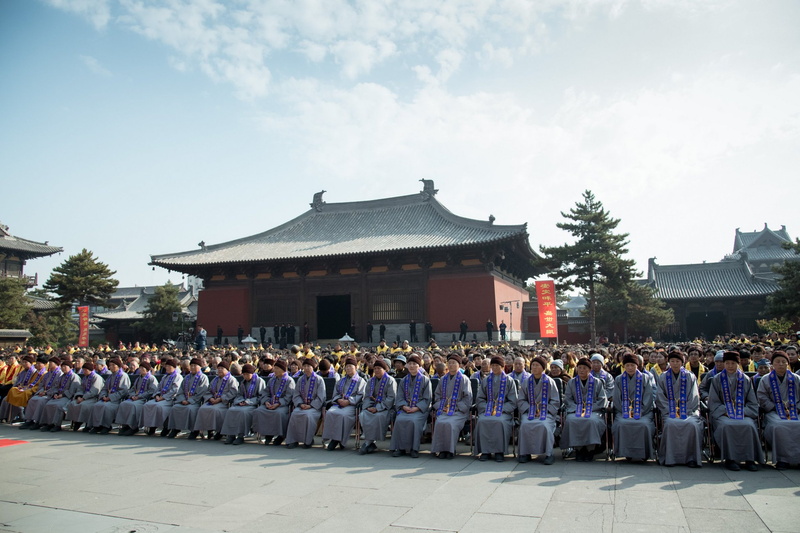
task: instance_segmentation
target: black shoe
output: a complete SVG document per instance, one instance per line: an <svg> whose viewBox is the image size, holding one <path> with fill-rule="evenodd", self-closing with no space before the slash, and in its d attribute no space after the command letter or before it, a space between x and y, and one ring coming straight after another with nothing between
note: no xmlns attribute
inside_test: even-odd
<svg viewBox="0 0 800 533"><path fill-rule="evenodd" d="M726 460L725 465L728 470L733 471L740 471L741 469L738 463L735 462L731 460Z"/></svg>
<svg viewBox="0 0 800 533"><path fill-rule="evenodd" d="M528 454L524 455L520 455L518 458L518 462L521 463L526 463L530 461L531 460L531 456Z"/></svg>
<svg viewBox="0 0 800 533"><path fill-rule="evenodd" d="M405 451L403 450L395 450L392 454L393 457L399 457L405 454Z"/></svg>
<svg viewBox="0 0 800 533"><path fill-rule="evenodd" d="M367 442L364 442L359 449L358 452L359 455L364 455L368 453L368 446L369 446Z"/></svg>
<svg viewBox="0 0 800 533"><path fill-rule="evenodd" d="M377 450L377 445L373 442L374 443L370 443L367 448L367 454L372 453Z"/></svg>
<svg viewBox="0 0 800 533"><path fill-rule="evenodd" d="M305 444L305 442L302 446L303 449L309 449L314 445L312 444Z"/></svg>
<svg viewBox="0 0 800 533"><path fill-rule="evenodd" d="M270 444L273 438L273 436L267 435L266 434L264 444L265 446Z"/></svg>
<svg viewBox="0 0 800 533"><path fill-rule="evenodd" d="M419 452L416 450L412 450L409 454L410 457L413 458L418 458L419 456Z"/></svg>
<svg viewBox="0 0 800 533"><path fill-rule="evenodd" d="M34 425L35 424L31 421L27 421L17 427L21 430L29 429L30 427Z"/></svg>
<svg viewBox="0 0 800 533"><path fill-rule="evenodd" d="M294 449L298 447L298 443L294 442L292 443L287 444L286 448L289 449Z"/></svg>
<svg viewBox="0 0 800 533"><path fill-rule="evenodd" d="M100 427L96 427L86 428L83 430L85 431L89 430L87 431L91 434L97 434L101 431L102 427L98 426Z"/></svg>
<svg viewBox="0 0 800 533"><path fill-rule="evenodd" d="M28 428L33 431L38 430L41 428L41 425L37 423L34 423L33 425Z"/></svg>
<svg viewBox="0 0 800 533"><path fill-rule="evenodd" d="M503 462L505 461L504 454L500 453L495 453L494 458L495 462Z"/></svg>
<svg viewBox="0 0 800 533"><path fill-rule="evenodd" d="M687 463L687 467L692 468L699 468L702 466L695 461L690 461L688 462Z"/></svg>
<svg viewBox="0 0 800 533"><path fill-rule="evenodd" d="M284 437L282 436L278 436L273 440L272 445L278 446L282 444L284 440Z"/></svg>
<svg viewBox="0 0 800 533"><path fill-rule="evenodd" d="M549 465L547 466L554 464L554 456L555 455L551 454L544 458L544 460L542 462L543 465Z"/></svg>
<svg viewBox="0 0 800 533"><path fill-rule="evenodd" d="M71 428L73 432L78 432L82 424L81 422L72 422L71 424Z"/></svg>
<svg viewBox="0 0 800 533"><path fill-rule="evenodd" d="M780 471L786 470L790 468L790 464L786 462L780 461L775 464L775 469L778 470L782 470Z"/></svg>
<svg viewBox="0 0 800 533"><path fill-rule="evenodd" d="M215 441L217 441L221 440L223 435L221 433L217 432L213 437Z"/></svg>
<svg viewBox="0 0 800 533"><path fill-rule="evenodd" d="M176 429L172 429L174 430L170 430L168 436L167 434L167 438L173 439L177 437L177 436L180 432L180 430Z"/></svg>
<svg viewBox="0 0 800 533"><path fill-rule="evenodd" d="M752 461L746 461L745 464L745 469L752 472L758 471L758 466Z"/></svg>
<svg viewBox="0 0 800 533"><path fill-rule="evenodd" d="M232 444L235 445L239 445L244 444L244 437L240 435L234 439L234 440Z"/></svg>
<svg viewBox="0 0 800 533"><path fill-rule="evenodd" d="M110 433L111 429L110 427L101 427L101 428L98 432L98 434L103 435Z"/></svg>
<svg viewBox="0 0 800 533"><path fill-rule="evenodd" d="M231 445L233 442L235 438L233 435L228 435L225 440L224 443L226 445Z"/></svg>
<svg viewBox="0 0 800 533"><path fill-rule="evenodd" d="M52 424L45 424L40 426L40 431L45 432L49 432L52 427L54 427L54 425Z"/></svg>
<svg viewBox="0 0 800 533"><path fill-rule="evenodd" d="M480 454L479 461L484 462L488 461L490 457L490 454L486 453Z"/></svg>
<svg viewBox="0 0 800 533"><path fill-rule="evenodd" d="M119 436L125 436L130 429L131 429L130 426L126 425L124 425L119 428L118 433Z"/></svg>
<svg viewBox="0 0 800 533"><path fill-rule="evenodd" d="M95 432L95 429L94 428L90 426L87 426L83 428L82 432L87 433L96 433L99 431L99 427Z"/></svg>
<svg viewBox="0 0 800 533"><path fill-rule="evenodd" d="M147 435L151 437L154 436L157 430L157 428L155 427L150 427L147 432Z"/></svg>
<svg viewBox="0 0 800 533"><path fill-rule="evenodd" d="M62 429L61 425L55 424L48 430L51 432L58 432L62 431Z"/></svg>
<svg viewBox="0 0 800 533"><path fill-rule="evenodd" d="M188 440L196 440L198 437L200 433L199 431L191 431L188 437Z"/></svg>
<svg viewBox="0 0 800 533"><path fill-rule="evenodd" d="M166 437L168 436L170 432L169 428L165 427L164 427L160 433L160 437Z"/></svg>
<svg viewBox="0 0 800 533"><path fill-rule="evenodd" d="M335 440L330 440L327 446L327 450L330 451L335 451L339 443Z"/></svg>

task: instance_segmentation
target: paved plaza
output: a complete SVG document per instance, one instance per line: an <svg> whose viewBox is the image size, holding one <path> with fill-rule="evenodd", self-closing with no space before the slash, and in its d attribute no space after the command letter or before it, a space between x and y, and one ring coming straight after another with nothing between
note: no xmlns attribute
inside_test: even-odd
<svg viewBox="0 0 800 533"><path fill-rule="evenodd" d="M675 533L685 531L797 532L800 528L800 469L779 472L767 467L756 473L727 471L717 464L697 469L617 462L579 463L558 459L554 465L482 462L468 457L466 446L454 460L440 460L425 452L418 458L392 458L385 451L361 457L351 450L328 452L318 445L308 450L258 445L251 439L243 446L226 446L217 441L192 441L143 436L91 435L65 431L57 434L25 431L6 425L0 427L0 439L23 440L27 443L0 447L0 531L53 533L234 531L238 532L295 531L390 533L433 531L485 532L501 531L615 532Z"/></svg>

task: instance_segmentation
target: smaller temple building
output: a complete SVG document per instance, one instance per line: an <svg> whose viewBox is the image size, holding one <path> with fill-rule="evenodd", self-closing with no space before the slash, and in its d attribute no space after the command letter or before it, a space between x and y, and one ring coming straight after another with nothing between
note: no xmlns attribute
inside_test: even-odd
<svg viewBox="0 0 800 533"><path fill-rule="evenodd" d="M63 248L49 245L48 242L41 243L14 236L9 231L9 227L0 223L0 277L14 277L24 280L28 289L38 285L38 275L30 276L25 275L24 268L29 259L49 256L63 251Z"/></svg>

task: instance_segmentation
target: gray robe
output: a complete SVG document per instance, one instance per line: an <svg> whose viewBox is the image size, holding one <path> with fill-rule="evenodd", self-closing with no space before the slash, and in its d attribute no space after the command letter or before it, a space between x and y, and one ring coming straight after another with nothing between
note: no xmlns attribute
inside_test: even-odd
<svg viewBox="0 0 800 533"><path fill-rule="evenodd" d="M708 405L714 433L714 439L720 449L722 459L738 462L750 461L764 463L763 451L760 444L756 421L758 416L758 402L750 379L744 375L744 418L739 421L728 417L720 383L722 379L727 379L729 384L731 400L736 402L737 372L729 376L726 370L714 377L709 390Z"/></svg>
<svg viewBox="0 0 800 533"><path fill-rule="evenodd" d="M154 395L153 398L146 402L142 410L141 421L142 427L165 427L175 400L181 389L183 378L178 370L174 371L175 377L170 381L170 375L164 375L159 384L159 388ZM157 402L157 396L161 396L161 400Z"/></svg>
<svg viewBox="0 0 800 533"><path fill-rule="evenodd" d="M440 380L434 396L434 401L432 405L435 415L431 449L431 453L446 452L455 453L459 435L468 419L473 400L471 384L469 378L461 372L457 372L454 377L448 374ZM448 414L453 402L453 393L457 382L459 384L459 388L455 403L453 414Z"/></svg>
<svg viewBox="0 0 800 533"><path fill-rule="evenodd" d="M92 373L85 375L81 378L81 383L74 395L72 399L67 405L65 418L70 421L90 424L93 406L98 402L99 397L104 385L103 377L93 371ZM80 402L76 401L80 398Z"/></svg>
<svg viewBox="0 0 800 533"><path fill-rule="evenodd" d="M380 403L376 400L380 389L380 381L373 376L366 387L361 412L359 418L364 440L369 441L385 440L387 430L393 416L397 384L394 378L386 373L386 379ZM368 412L368 408L376 408L376 413Z"/></svg>
<svg viewBox="0 0 800 533"><path fill-rule="evenodd" d="M286 435L290 411L295 388L295 381L287 372L281 378L286 380L282 391L280 391L282 381L274 377L270 378L262 397L262 404L253 412L253 428L255 432L262 435L274 437L278 436L282 437ZM279 408L271 409L266 408L266 403L273 404L279 404Z"/></svg>
<svg viewBox="0 0 800 533"><path fill-rule="evenodd" d="M353 379L346 375L341 378L336 384L331 407L325 412L322 438L339 441L345 447L356 422L356 411L364 395L367 381L356 373ZM351 402L349 406L341 407L336 401L340 399L347 399ZM352 393L348 398L347 393L353 380L358 380Z"/></svg>
<svg viewBox="0 0 800 533"><path fill-rule="evenodd" d="M432 389L430 379L427 374L420 370L416 376L406 375L399 384L394 407L397 413L390 443L390 450L419 451L423 432L427 419L432 397ZM421 379L419 394L415 405L411 405L416 385L416 381ZM418 407L419 411L412 413L407 413L401 409L405 406Z"/></svg>
<svg viewBox="0 0 800 533"><path fill-rule="evenodd" d="M317 374L313 391L309 388L312 380L303 373L297 380L292 399L294 407L291 414L287 428L286 440L287 444L297 443L312 444L326 399L326 386L323 378ZM304 410L299 406L306 403L306 397L309 392L313 393L309 409Z"/></svg>
<svg viewBox="0 0 800 533"><path fill-rule="evenodd" d="M190 374L184 378L179 391L175 398L168 422L170 430L193 430L195 424L196 416L201 404L204 400L204 396L208 389L209 385L209 381L207 376L200 371L196 374ZM191 392L193 385L195 388L194 393ZM183 405L184 401L189 403Z"/></svg>
<svg viewBox="0 0 800 533"><path fill-rule="evenodd" d="M596 373L592 371L590 374L599 379L603 382L606 392L606 397L610 399L614 396L614 392L617 382L613 376L609 372L602 370ZM655 378L654 374L650 373L648 374Z"/></svg>
<svg viewBox="0 0 800 533"><path fill-rule="evenodd" d="M767 443L771 446L773 463L782 462L793 464L800 463L800 417L796 420L791 420L788 415L789 369L779 384L780 397L778 400L784 404L784 411L788 417L783 420L777 412L770 381L770 374L766 375L760 380L757 392L758 403L765 414L765 422L764 433ZM794 374L794 385L796 404L800 404L800 377Z"/></svg>
<svg viewBox="0 0 800 533"><path fill-rule="evenodd" d="M29 400L24 410L24 417L26 421L32 421L37 423L41 423L41 418L45 406L55 393L60 382L60 378L63 374L59 366L54 370L46 373L43 377L42 385L39 389Z"/></svg>
<svg viewBox="0 0 800 533"><path fill-rule="evenodd" d="M106 377L105 383L98 402L92 407L91 420L90 426L95 427L112 427L118 409L120 404L127 396L130 385L130 380L128 374L122 373L114 390L114 384L116 380L117 374L111 374ZM103 401L104 396L110 399L107 401Z"/></svg>
<svg viewBox="0 0 800 533"><path fill-rule="evenodd" d="M564 398L565 409L566 413L561 441L561 448L573 447L592 446L603 443L603 436L606 430L606 424L603 412L608 403L604 383L600 380L589 375L585 385L577 376L566 383ZM587 418L576 416L578 408L577 402L576 387L581 387L583 402L591 402L591 415ZM593 398L587 398L589 380L595 380Z"/></svg>
<svg viewBox="0 0 800 533"><path fill-rule="evenodd" d="M541 455L548 456L552 455L555 437L556 421L561 403L561 399L555 379L543 374L537 384L532 374L522 382L518 396L518 408L520 415L519 442L519 455ZM548 400L546 408L547 414L545 420L540 420L536 413L536 409L538 405L541 415L542 391L546 383L548 387ZM534 383L534 398L530 394L530 383ZM529 420L532 403L534 418Z"/></svg>
<svg viewBox="0 0 800 533"><path fill-rule="evenodd" d="M228 379L217 376L213 379L203 398L204 402L198 409L194 429L196 431L213 431L220 432L230 403L235 399L238 394L238 381L232 374L227 374ZM207 402L214 398L221 398L222 401L213 405Z"/></svg>
<svg viewBox="0 0 800 533"><path fill-rule="evenodd" d="M153 397L158 390L158 381L153 375L148 372L147 377L147 381L144 385L144 391L142 388L144 378L140 374L136 379L134 385L129 389L127 398L121 402L115 418L115 423L125 425L137 429L140 427L142 409L148 400ZM138 396L138 400L131 400L132 396ZM140 396L139 391L142 391Z"/></svg>
<svg viewBox="0 0 800 533"><path fill-rule="evenodd" d="M653 410L655 406L655 390L654 378L652 374L642 373L642 387L641 414L638 420L633 417L630 410L635 398L636 379L624 372L615 379L615 386L613 390L613 406L616 413L612 427L614 454L618 457L627 457L646 460L654 458L654 450L653 441L655 432L654 415ZM629 405L623 405L622 396L623 387L627 386ZM624 417L623 412L628 410L629 418Z"/></svg>
<svg viewBox="0 0 800 533"><path fill-rule="evenodd" d="M492 373L483 380L478 388L476 401L477 421L475 432L476 450L478 454L490 454L501 453L505 455L508 453L508 445L512 434L513 424L513 415L517 402L517 382L507 375L507 382L501 416L486 414L487 403L492 399L496 404L500 393L501 376ZM488 397L488 381L492 379L492 398Z"/></svg>
<svg viewBox="0 0 800 533"><path fill-rule="evenodd" d="M54 388L53 394L48 396L49 399L43 410L43 413L40 419L40 424L52 424L58 426L62 424L68 404L79 389L81 382L80 378L73 370L71 373L63 374ZM60 394L62 396L57 399L53 397Z"/></svg>
<svg viewBox="0 0 800 533"><path fill-rule="evenodd" d="M687 376L686 397L686 420L677 416L670 418L669 398L667 391L667 372L662 373L657 379L657 405L662 417L662 432L658 454L660 463L666 465L686 464L691 460L700 465L702 462L702 450L704 423L699 414L700 397L696 378L692 372L685 371ZM676 410L680 408L680 375L676 378L673 373L673 380L672 384L675 406Z"/></svg>
<svg viewBox="0 0 800 533"><path fill-rule="evenodd" d="M265 389L265 385L263 379L257 375L253 375L250 381L243 381L239 386L238 393L233 402L225 414L221 430L221 433L230 436L243 436L248 434L252 425L253 415L260 402ZM240 403L246 403L243 407Z"/></svg>

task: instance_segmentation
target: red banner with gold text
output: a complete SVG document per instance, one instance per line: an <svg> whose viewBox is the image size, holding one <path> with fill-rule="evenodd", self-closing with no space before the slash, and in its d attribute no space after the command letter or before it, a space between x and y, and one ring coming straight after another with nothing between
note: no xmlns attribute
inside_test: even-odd
<svg viewBox="0 0 800 533"><path fill-rule="evenodd" d="M80 306L77 308L79 317L79 338L78 347L89 347L89 306Z"/></svg>
<svg viewBox="0 0 800 533"><path fill-rule="evenodd" d="M549 280L535 282L538 305L540 328L540 334L542 338L558 338L557 323L556 297L554 281Z"/></svg>

